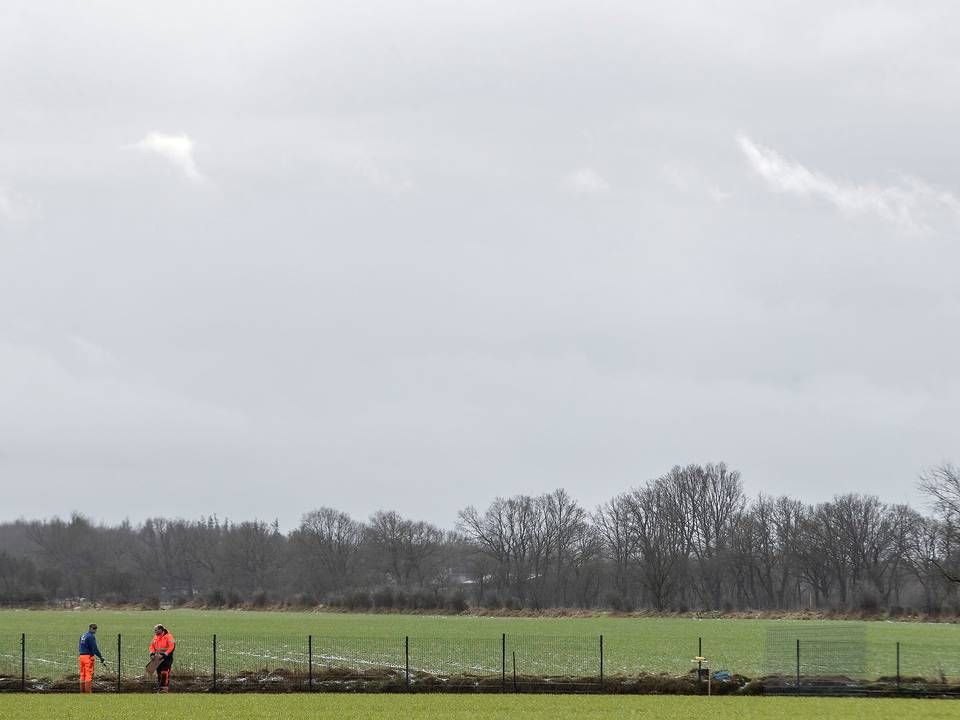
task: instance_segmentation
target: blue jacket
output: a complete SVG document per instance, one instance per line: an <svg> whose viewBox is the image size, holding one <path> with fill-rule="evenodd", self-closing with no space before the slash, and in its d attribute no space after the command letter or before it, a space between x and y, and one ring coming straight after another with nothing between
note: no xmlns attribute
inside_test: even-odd
<svg viewBox="0 0 960 720"><path fill-rule="evenodd" d="M94 633L88 631L82 635L80 639L78 655L97 656L103 662L103 657L98 647Z"/></svg>

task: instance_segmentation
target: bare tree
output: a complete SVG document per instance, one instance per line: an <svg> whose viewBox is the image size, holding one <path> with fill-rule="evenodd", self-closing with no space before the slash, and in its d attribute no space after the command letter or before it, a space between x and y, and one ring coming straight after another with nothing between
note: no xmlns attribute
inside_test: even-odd
<svg viewBox="0 0 960 720"><path fill-rule="evenodd" d="M136 541L131 549L135 562L143 574L151 579L151 583L158 589L166 582L172 582L190 596L194 593L198 566L191 551L191 545L196 539L194 534L190 532L189 523L182 520L169 520L162 518L147 519L136 535Z"/></svg>
<svg viewBox="0 0 960 720"><path fill-rule="evenodd" d="M742 513L736 525L734 544L736 562L730 572L744 585L741 594L752 607L784 609L799 601L800 576L797 552L801 522L806 518L803 504L787 497L772 498L760 495L755 502Z"/></svg>
<svg viewBox="0 0 960 720"><path fill-rule="evenodd" d="M702 603L713 609L719 609L722 601L724 580L728 577L730 566L730 541L732 532L746 504L739 472L728 469L724 463L702 466L692 465L680 470L678 477L682 478L681 487L686 496L691 513L693 536L693 552L697 565L697 585Z"/></svg>
<svg viewBox="0 0 960 720"><path fill-rule="evenodd" d="M224 560L231 577L231 588L262 592L275 587L278 574L278 562L282 552L279 544L280 534L276 522L272 524L256 521L238 523L230 527L224 545Z"/></svg>
<svg viewBox="0 0 960 720"><path fill-rule="evenodd" d="M508 538L507 501L502 498L496 498L487 510L481 513L473 505L459 512L459 526L467 538L479 548L482 554L486 555L493 563L492 572L495 590L499 593L503 592L510 583L510 543ZM481 582L484 575L481 570Z"/></svg>
<svg viewBox="0 0 960 720"><path fill-rule="evenodd" d="M943 524L937 519L923 517L914 512L913 521L909 524L907 534L907 557L912 572L922 587L923 607L928 612L938 611L945 596L945 585L952 585L949 574L943 572L941 557L943 553L946 534Z"/></svg>
<svg viewBox="0 0 960 720"><path fill-rule="evenodd" d="M919 489L931 499L933 508L940 525L941 538L940 545L940 558L933 557L929 559L938 569L946 579L953 583L960 583L960 468L948 462L927 471L920 476Z"/></svg>
<svg viewBox="0 0 960 720"><path fill-rule="evenodd" d="M606 559L613 565L613 584L614 602L621 606L617 609L625 609L625 605L633 605L634 601L631 579L631 561L636 556L635 545L638 536L631 530L631 496L625 493L617 496L598 507L590 518L601 541L601 551Z"/></svg>
<svg viewBox="0 0 960 720"><path fill-rule="evenodd" d="M920 476L919 488L932 499L935 511L943 518L960 519L960 468L949 463L945 463L929 470Z"/></svg>
<svg viewBox="0 0 960 720"><path fill-rule="evenodd" d="M365 525L329 507L306 513L296 530L283 534L275 523L152 518L141 525L95 525L81 515L44 521L0 523L0 603L20 597L55 599L84 597L105 602L197 600L232 606L265 598L265 591L296 604L324 598L358 608L380 605L388 591L396 607L462 607L466 589L475 604L538 608L554 606L673 609L687 606L779 608L806 607L873 610L919 605L930 612L960 608L960 469L946 464L923 474L920 486L932 501L933 516L927 517L903 505L886 505L876 497L850 494L812 506L787 497L744 499L739 473L721 464L674 466L670 471L587 512L563 488L543 495L496 498L482 511L470 506L458 514L458 533L382 509Z"/></svg>
<svg viewBox="0 0 960 720"><path fill-rule="evenodd" d="M830 601L832 593L836 586L838 573L842 574L845 567L841 550L837 543L833 541L828 519L828 510L823 506L812 507L804 506L799 517L793 547L798 572L802 582L812 595L812 606L818 608Z"/></svg>
<svg viewBox="0 0 960 720"><path fill-rule="evenodd" d="M633 545L641 582L656 610L665 610L672 606L683 580L690 547L690 532L684 510L683 494L668 475L630 493L630 513L631 531L636 539Z"/></svg>
<svg viewBox="0 0 960 720"><path fill-rule="evenodd" d="M44 561L62 570L62 585L71 597L84 597L97 600L100 590L97 573L101 563L98 550L98 539L97 528L83 515L74 512L68 523L56 518L49 521L32 523L29 527L28 534L38 548Z"/></svg>
<svg viewBox="0 0 960 720"><path fill-rule="evenodd" d="M404 587L410 586L415 578L417 586L422 587L436 574L435 560L443 540L443 532L429 523L404 519L396 511L379 511L371 517L367 527L368 537L377 557L376 562L392 583Z"/></svg>
<svg viewBox="0 0 960 720"><path fill-rule="evenodd" d="M350 588L355 582L354 573L364 533L364 526L343 512L324 507L305 514L298 529L292 533L292 540L302 552L301 556L307 581L314 592L319 593Z"/></svg>

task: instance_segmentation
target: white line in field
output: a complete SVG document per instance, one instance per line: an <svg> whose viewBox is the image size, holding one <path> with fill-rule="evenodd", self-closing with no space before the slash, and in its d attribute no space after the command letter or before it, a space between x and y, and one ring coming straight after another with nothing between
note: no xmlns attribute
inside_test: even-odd
<svg viewBox="0 0 960 720"><path fill-rule="evenodd" d="M379 667L397 670L404 670L406 665L376 660L367 660L362 658L325 654L314 654L316 660L337 662L374 667ZM256 653L248 651L234 651L230 652L222 652L222 656L239 656L255 658L261 660L268 660L286 662L298 664L304 664L308 661L305 657L294 658L268 654ZM462 665L457 670L469 670L482 671L494 674L499 673L499 668L488 668L481 665ZM442 671L424 667L417 667L411 666L411 671L433 673L440 674Z"/></svg>
<svg viewBox="0 0 960 720"><path fill-rule="evenodd" d="M390 661L319 653L314 655L315 660L322 662L341 663L357 666L386 668L393 670L405 670L405 665ZM306 665L308 660L305 655L295 656L239 650L231 651L221 649L218 654L221 658L236 657L246 657L296 665ZM478 664L464 664L451 668L446 668L447 673L470 671L489 674L498 674L501 668L488 667ZM29 662L71 668L73 663L33 656L29 658ZM437 674L444 674L444 668L418 665L410 665L410 671ZM193 657L180 664L181 669L196 670L197 665ZM0 659L19 662L19 655L7 654L0 654Z"/></svg>

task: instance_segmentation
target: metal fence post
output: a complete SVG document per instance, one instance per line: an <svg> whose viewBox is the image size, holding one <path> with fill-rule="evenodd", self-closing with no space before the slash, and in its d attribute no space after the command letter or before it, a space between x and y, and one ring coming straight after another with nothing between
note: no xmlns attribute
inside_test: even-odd
<svg viewBox="0 0 960 720"><path fill-rule="evenodd" d="M212 644L212 658L213 662L212 664L213 680L213 691L217 692L217 635L213 633Z"/></svg>
<svg viewBox="0 0 960 720"><path fill-rule="evenodd" d="M600 689L602 693L604 686L604 644L603 637L602 633L599 637L599 650L600 668L599 666L600 674Z"/></svg>
<svg viewBox="0 0 960 720"><path fill-rule="evenodd" d="M515 693L518 692L517 680L516 659L516 653L514 650L512 653L512 660L513 682L513 690Z"/></svg>
<svg viewBox="0 0 960 720"><path fill-rule="evenodd" d="M405 645L404 649L405 655L405 682L406 688L409 692L410 686L410 675L409 652L409 636L405 636Z"/></svg>
<svg viewBox="0 0 960 720"><path fill-rule="evenodd" d="M117 692L121 693L122 653L122 637L120 633L118 633L117 638Z"/></svg>
<svg viewBox="0 0 960 720"><path fill-rule="evenodd" d="M21 691L25 691L26 660L26 639L25 633L21 633L21 685L20 687Z"/></svg>
<svg viewBox="0 0 960 720"><path fill-rule="evenodd" d="M501 687L502 691L505 690L505 681L506 659L506 636L504 632L502 635L502 645L501 649L502 653L501 682Z"/></svg>
<svg viewBox="0 0 960 720"><path fill-rule="evenodd" d="M312 633L308 637L308 690L313 691L313 650Z"/></svg>
<svg viewBox="0 0 960 720"><path fill-rule="evenodd" d="M800 686L800 641L799 637L796 641L796 688L799 693Z"/></svg>
<svg viewBox="0 0 960 720"><path fill-rule="evenodd" d="M901 663L900 644L899 640L896 644L896 686L898 691L900 690L901 682Z"/></svg>

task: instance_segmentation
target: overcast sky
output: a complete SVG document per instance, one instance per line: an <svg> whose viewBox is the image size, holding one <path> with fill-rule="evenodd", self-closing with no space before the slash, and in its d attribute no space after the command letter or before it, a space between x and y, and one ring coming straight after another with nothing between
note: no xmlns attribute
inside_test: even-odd
<svg viewBox="0 0 960 720"><path fill-rule="evenodd" d="M274 519L293 527L304 511L327 504L362 518L383 507L452 527L458 509L503 495L566 488L588 508L679 464L722 460L742 471L747 493L788 494L813 502L851 491L920 504L914 481L925 467L960 456L960 9L956 3L731 2L284 2L4 1L0 18L0 520L82 512L106 521L168 515Z"/></svg>

